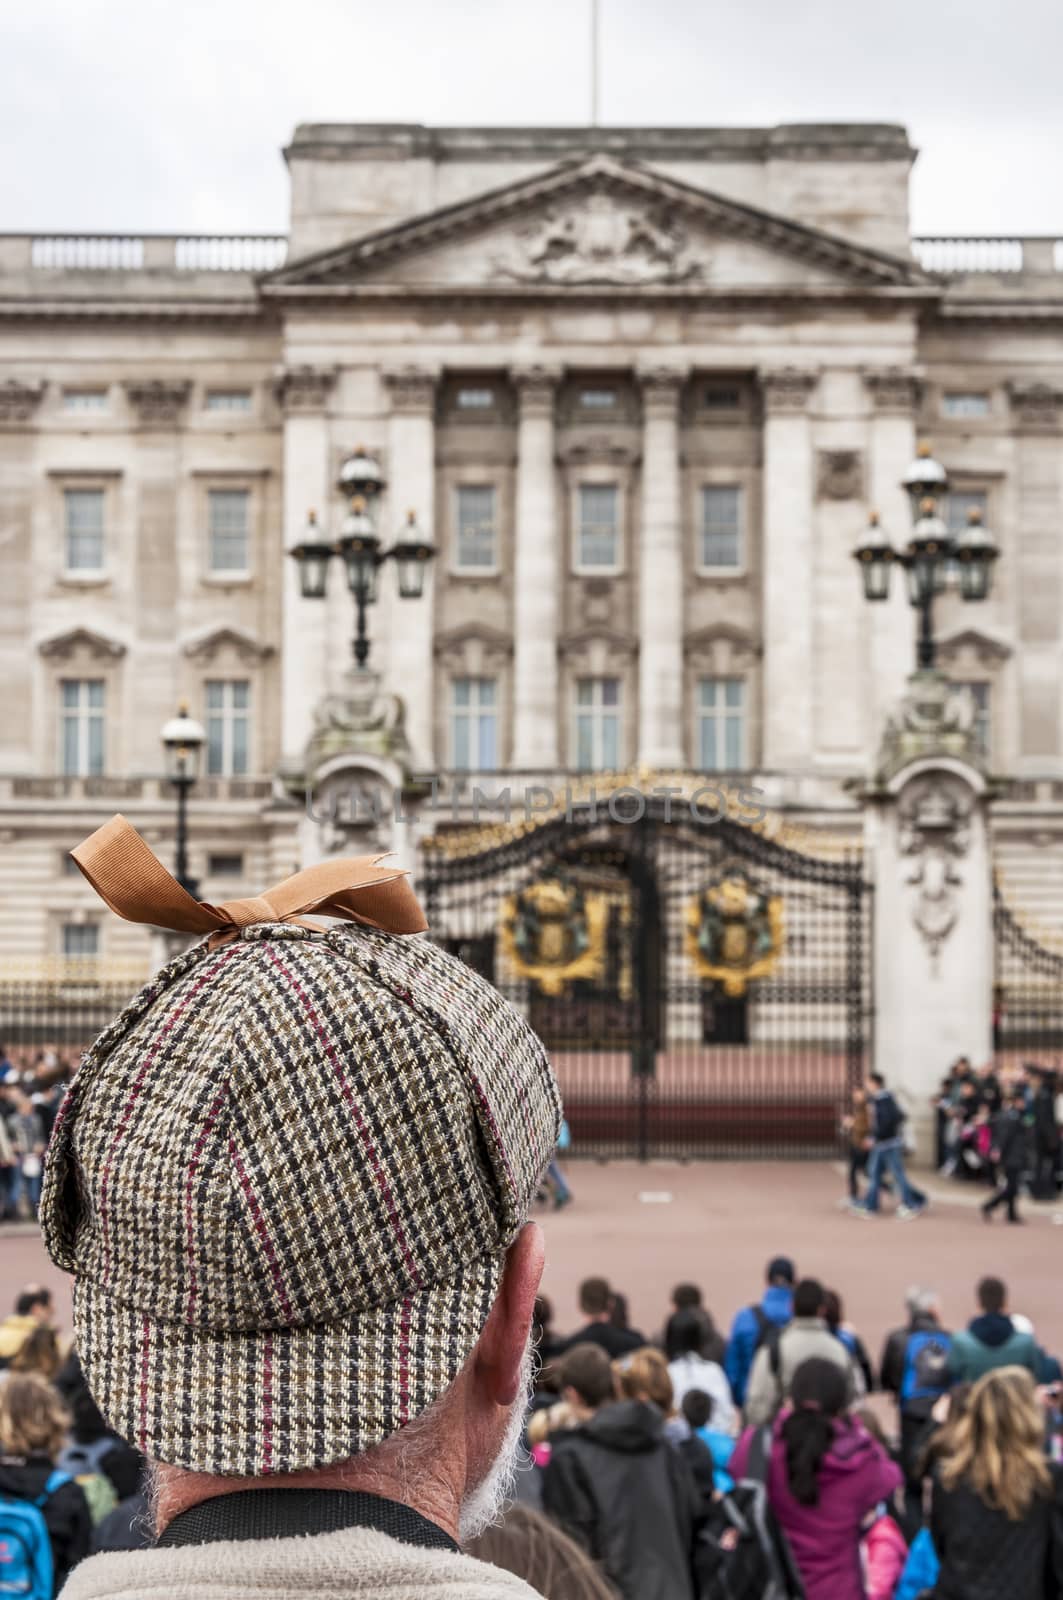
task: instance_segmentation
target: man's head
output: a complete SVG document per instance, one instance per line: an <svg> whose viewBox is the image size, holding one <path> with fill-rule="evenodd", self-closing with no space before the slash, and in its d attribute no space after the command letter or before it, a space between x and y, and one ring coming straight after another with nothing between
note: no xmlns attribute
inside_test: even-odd
<svg viewBox="0 0 1063 1600"><path fill-rule="evenodd" d="M699 1287L691 1283L679 1283L672 1291L672 1305L677 1312L693 1309L699 1309L702 1304L702 1293Z"/></svg>
<svg viewBox="0 0 1063 1600"><path fill-rule="evenodd" d="M690 1354L699 1355L705 1340L706 1326L706 1317L697 1307L675 1312L669 1320L667 1334L668 1354L673 1359Z"/></svg>
<svg viewBox="0 0 1063 1600"><path fill-rule="evenodd" d="M883 1075L877 1071L873 1071L868 1074L866 1081L866 1086L868 1094L873 1096L882 1091L885 1087L885 1079Z"/></svg>
<svg viewBox="0 0 1063 1600"><path fill-rule="evenodd" d="M713 1411L713 1399L705 1390L693 1388L684 1393L681 1403L681 1410L685 1419L691 1428L695 1431L708 1425Z"/></svg>
<svg viewBox="0 0 1063 1600"><path fill-rule="evenodd" d="M322 933L267 922L214 949L204 944L174 960L130 1005L88 1053L63 1107L47 1168L41 1220L52 1259L75 1274L74 1329L86 1376L107 1420L150 1458L230 1487L264 1477L358 1470L365 1476L453 1450L467 1492L488 1478L523 1403L529 1327L542 1264L542 1239L527 1213L559 1131L560 1106L545 1052L525 1022L472 970L427 942L349 926Z"/></svg>
<svg viewBox="0 0 1063 1600"><path fill-rule="evenodd" d="M558 1366L558 1381L564 1398L581 1409L592 1412L615 1397L614 1377L609 1359L600 1346L588 1343L582 1343L574 1346L565 1353Z"/></svg>
<svg viewBox="0 0 1063 1600"><path fill-rule="evenodd" d="M582 1312L591 1320L608 1320L612 1309L613 1297L609 1282L603 1277L591 1277L584 1280L579 1286L579 1305Z"/></svg>
<svg viewBox="0 0 1063 1600"><path fill-rule="evenodd" d="M793 1288L796 1276L796 1271L792 1259L784 1256L776 1256L769 1261L766 1270L766 1281L769 1287L778 1287Z"/></svg>
<svg viewBox="0 0 1063 1600"><path fill-rule="evenodd" d="M793 1300L794 1317L810 1318L823 1315L825 1310L825 1290L818 1280L807 1278L800 1281L795 1288Z"/></svg>
<svg viewBox="0 0 1063 1600"><path fill-rule="evenodd" d="M43 1325L50 1325L53 1315L53 1302L51 1290L41 1285L31 1284L26 1286L18 1296L15 1303L15 1314L21 1317L30 1316Z"/></svg>
<svg viewBox="0 0 1063 1600"><path fill-rule="evenodd" d="M931 1289L917 1289L910 1292L908 1303L911 1317L932 1317L938 1321L940 1314L940 1304L937 1292Z"/></svg>
<svg viewBox="0 0 1063 1600"><path fill-rule="evenodd" d="M1007 1300L1007 1289L1003 1281L996 1277L986 1276L977 1284L977 1302L984 1314L999 1314L1006 1312Z"/></svg>

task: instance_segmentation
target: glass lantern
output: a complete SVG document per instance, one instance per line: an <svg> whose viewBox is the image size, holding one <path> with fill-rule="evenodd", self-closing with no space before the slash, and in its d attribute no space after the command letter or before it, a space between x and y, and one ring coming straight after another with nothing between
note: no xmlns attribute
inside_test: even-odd
<svg viewBox="0 0 1063 1600"><path fill-rule="evenodd" d="M953 555L959 577L960 592L964 601L984 601L989 595L992 581L993 565L999 556L999 548L992 534L982 525L982 515L979 508L973 507L968 511L968 525L955 541Z"/></svg>
<svg viewBox="0 0 1063 1600"><path fill-rule="evenodd" d="M403 598L417 599L423 596L428 565L436 553L433 544L418 528L414 511L410 510L400 538L387 554L396 561L399 595Z"/></svg>
<svg viewBox="0 0 1063 1600"><path fill-rule="evenodd" d="M176 784L194 784L198 777L201 754L206 741L206 733L201 723L191 717L186 703L182 703L177 716L171 719L163 726L160 737L164 748L167 779Z"/></svg>
<svg viewBox="0 0 1063 1600"><path fill-rule="evenodd" d="M859 564L867 600L877 602L886 600L889 594L892 565L896 558L896 554L880 526L878 512L872 512L863 538L852 552Z"/></svg>

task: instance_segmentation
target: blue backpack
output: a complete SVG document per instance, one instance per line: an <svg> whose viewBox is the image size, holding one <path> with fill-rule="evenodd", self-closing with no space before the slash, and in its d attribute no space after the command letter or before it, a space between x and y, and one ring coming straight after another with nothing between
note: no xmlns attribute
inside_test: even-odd
<svg viewBox="0 0 1063 1600"><path fill-rule="evenodd" d="M43 1509L49 1497L70 1479L66 1473L55 1470L50 1475L42 1493L34 1501L0 1497L0 1595L17 1597L21 1600L52 1600L54 1585L54 1568L50 1538L43 1514Z"/></svg>
<svg viewBox="0 0 1063 1600"><path fill-rule="evenodd" d="M900 1395L902 1406L912 1401L936 1399L950 1388L952 1380L949 1370L951 1336L940 1328L913 1331L909 1336L906 1348Z"/></svg>

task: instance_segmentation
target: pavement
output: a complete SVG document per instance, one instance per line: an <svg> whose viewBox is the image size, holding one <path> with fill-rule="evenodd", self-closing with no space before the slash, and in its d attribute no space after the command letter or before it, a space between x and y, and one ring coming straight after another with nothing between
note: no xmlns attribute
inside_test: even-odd
<svg viewBox="0 0 1063 1600"><path fill-rule="evenodd" d="M559 1332L579 1326L577 1291L582 1277L601 1273L629 1297L632 1324L651 1334L661 1327L672 1286L683 1279L698 1282L719 1326L727 1328L736 1310L760 1294L764 1264L773 1254L791 1254L801 1274L814 1275L841 1294L848 1320L861 1332L875 1360L887 1330L902 1320L904 1292L910 1284L934 1287L941 1294L947 1321L960 1326L974 1314L974 1285L983 1274L999 1275L1010 1287L1012 1309L1030 1316L1044 1345L1063 1353L1063 1303L1058 1288L1063 1239L1063 1206L1023 1204L1027 1225L1011 1228L1000 1219L987 1226L978 1212L984 1189L918 1176L932 1199L928 1214L907 1223L893 1217L887 1197L881 1217L863 1222L838 1208L846 1190L843 1167L834 1162L573 1162L568 1170L576 1201L564 1211L540 1213L547 1240L547 1265L543 1288L553 1303ZM70 1281L50 1264L33 1223L0 1227L0 1313L5 1313L23 1283L42 1280L54 1287L62 1327L70 1329Z"/></svg>

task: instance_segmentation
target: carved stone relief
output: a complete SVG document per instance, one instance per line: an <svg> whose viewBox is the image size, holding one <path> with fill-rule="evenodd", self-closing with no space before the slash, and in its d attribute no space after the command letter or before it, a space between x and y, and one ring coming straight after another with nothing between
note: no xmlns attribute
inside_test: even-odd
<svg viewBox="0 0 1063 1600"><path fill-rule="evenodd" d="M934 961L956 922L958 911L958 891L963 881L959 867L970 846L973 794L963 781L947 773L930 773L916 779L905 788L898 804L899 850L904 862L904 883L913 888L911 919Z"/></svg>
<svg viewBox="0 0 1063 1600"><path fill-rule="evenodd" d="M702 275L702 261L689 253L686 234L663 206L622 206L606 193L593 193L579 207L553 207L518 234L509 251L492 262L496 276L527 282L570 284L588 283L631 284L693 281Z"/></svg>

